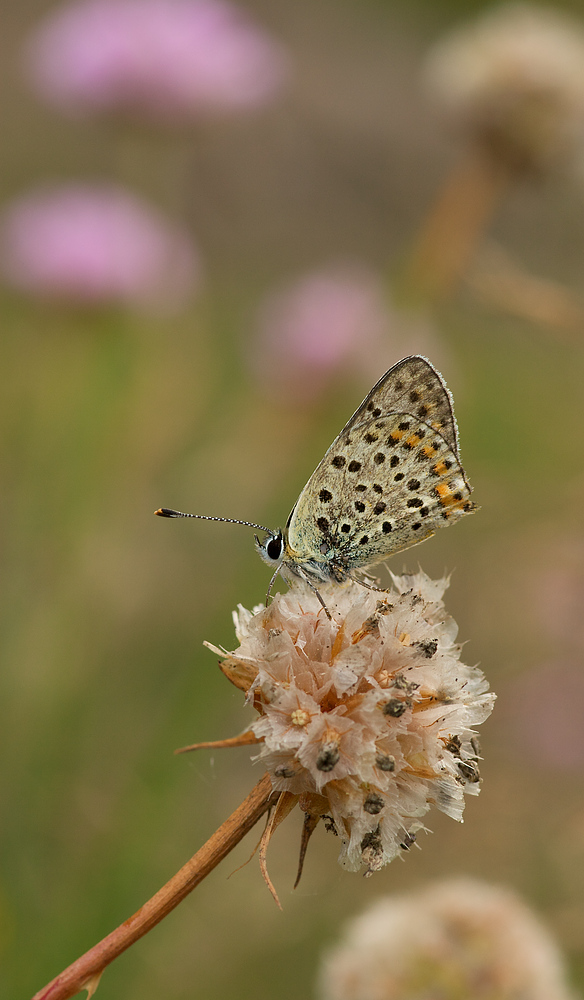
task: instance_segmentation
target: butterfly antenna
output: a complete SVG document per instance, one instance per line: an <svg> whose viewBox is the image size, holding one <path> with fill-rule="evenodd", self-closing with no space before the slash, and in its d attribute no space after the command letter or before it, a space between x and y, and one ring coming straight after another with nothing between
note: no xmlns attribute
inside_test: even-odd
<svg viewBox="0 0 584 1000"><path fill-rule="evenodd" d="M165 508L159 508L154 513L159 516L171 518L193 518L214 521L239 524L255 528L268 534L272 533L270 529L258 524L244 520L234 519L224 517L201 515L181 512L173 509Z"/></svg>

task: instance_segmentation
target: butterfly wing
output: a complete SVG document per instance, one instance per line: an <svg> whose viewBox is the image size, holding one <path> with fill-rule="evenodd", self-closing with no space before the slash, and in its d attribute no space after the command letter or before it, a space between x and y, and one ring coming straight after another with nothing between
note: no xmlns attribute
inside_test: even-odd
<svg viewBox="0 0 584 1000"><path fill-rule="evenodd" d="M418 417L435 430L439 431L454 452L458 455L458 431L454 415L452 397L442 376L424 356L416 355L401 360L383 375L351 417L341 432L339 438L352 427L363 421L389 413L406 413Z"/></svg>
<svg viewBox="0 0 584 1000"><path fill-rule="evenodd" d="M346 571L373 564L432 535L437 528L452 522L475 507L469 500L471 490L459 461L457 431L450 396L442 379L426 359L415 356L402 361L383 376L334 441L299 497L287 524L285 563L301 566L317 579L341 578Z"/></svg>

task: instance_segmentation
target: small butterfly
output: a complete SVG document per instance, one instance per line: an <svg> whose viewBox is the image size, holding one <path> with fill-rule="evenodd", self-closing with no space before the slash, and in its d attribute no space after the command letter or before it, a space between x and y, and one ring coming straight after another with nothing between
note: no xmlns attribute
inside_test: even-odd
<svg viewBox="0 0 584 1000"><path fill-rule="evenodd" d="M271 530L248 521L183 513L163 507L154 513L167 517L190 517L244 524L266 533L264 541L254 538L261 558L274 568L268 595L279 572L286 579L301 577L316 594L328 614L317 585L356 579L352 573L362 570L433 535L435 531L477 508L470 498L471 489L460 462L457 430L451 395L440 373L424 357L417 355L402 359L382 376L336 438L303 489L283 529Z"/></svg>

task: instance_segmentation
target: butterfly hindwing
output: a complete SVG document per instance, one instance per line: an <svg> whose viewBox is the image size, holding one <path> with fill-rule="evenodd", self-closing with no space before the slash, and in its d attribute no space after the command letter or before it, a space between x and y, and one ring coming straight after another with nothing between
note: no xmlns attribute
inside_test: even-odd
<svg viewBox="0 0 584 1000"><path fill-rule="evenodd" d="M436 529L454 521L473 506L469 501L470 491L457 457L441 435L409 414L392 414L386 417L364 422L349 433L359 438L347 447L345 433L336 440L334 449L318 467L294 509L288 528L288 545L299 560L329 561L346 569L351 569L371 565L430 536Z"/></svg>
<svg viewBox="0 0 584 1000"><path fill-rule="evenodd" d="M287 563L317 565L323 578L373 564L432 535L437 528L453 522L475 506L469 501L470 489L458 458L456 425L449 394L440 376L425 359L417 356L403 360L383 376L334 441L299 497L287 525Z"/></svg>

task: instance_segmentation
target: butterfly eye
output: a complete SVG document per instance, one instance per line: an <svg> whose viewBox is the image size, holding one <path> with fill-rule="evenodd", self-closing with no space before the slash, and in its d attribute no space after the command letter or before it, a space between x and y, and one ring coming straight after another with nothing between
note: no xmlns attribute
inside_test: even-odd
<svg viewBox="0 0 584 1000"><path fill-rule="evenodd" d="M273 560L277 560L280 558L282 551L282 539L280 535L270 539L267 545L266 550L268 557Z"/></svg>

